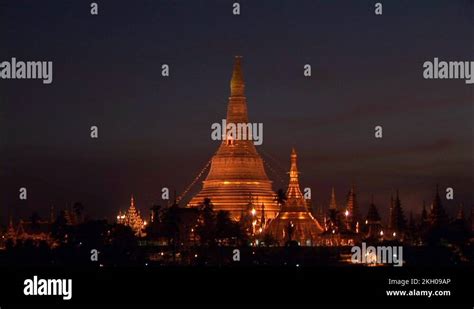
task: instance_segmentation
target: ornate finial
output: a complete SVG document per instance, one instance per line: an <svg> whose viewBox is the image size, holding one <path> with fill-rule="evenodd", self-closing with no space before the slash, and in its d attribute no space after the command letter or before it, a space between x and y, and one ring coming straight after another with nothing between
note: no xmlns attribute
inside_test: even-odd
<svg viewBox="0 0 474 309"><path fill-rule="evenodd" d="M294 147L292 147L291 156L290 154L291 162L291 170L293 170L294 169L297 173L297 166L296 168L297 158L297 153Z"/></svg>
<svg viewBox="0 0 474 309"><path fill-rule="evenodd" d="M244 96L245 85L244 83L242 70L241 66L241 62L242 56L235 56L232 76L231 83L231 96Z"/></svg>
<svg viewBox="0 0 474 309"><path fill-rule="evenodd" d="M299 175L297 168L297 154L295 149L293 146L291 154L291 163L290 174L290 178L293 177L297 177L298 173Z"/></svg>

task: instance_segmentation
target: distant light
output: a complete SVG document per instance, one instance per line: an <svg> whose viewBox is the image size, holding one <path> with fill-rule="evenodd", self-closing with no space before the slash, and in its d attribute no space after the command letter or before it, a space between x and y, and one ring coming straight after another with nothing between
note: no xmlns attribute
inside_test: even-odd
<svg viewBox="0 0 474 309"><path fill-rule="evenodd" d="M365 220L365 224L368 224L368 220Z"/></svg>
<svg viewBox="0 0 474 309"><path fill-rule="evenodd" d="M197 258L198 256L198 254L195 254L194 257Z"/></svg>
<svg viewBox="0 0 474 309"><path fill-rule="evenodd" d="M254 217L256 215L256 211L255 208L252 208L251 213Z"/></svg>
<svg viewBox="0 0 474 309"><path fill-rule="evenodd" d="M345 213L346 218L349 214L349 211L347 209L345 212Z"/></svg>
<svg viewBox="0 0 474 309"><path fill-rule="evenodd" d="M296 267L299 267L301 265L297 264L296 263Z"/></svg>
<svg viewBox="0 0 474 309"><path fill-rule="evenodd" d="M396 236L396 232L393 232L392 236L393 235L394 238Z"/></svg>
<svg viewBox="0 0 474 309"><path fill-rule="evenodd" d="M385 235L384 234L383 230L381 230L380 233L381 236Z"/></svg>

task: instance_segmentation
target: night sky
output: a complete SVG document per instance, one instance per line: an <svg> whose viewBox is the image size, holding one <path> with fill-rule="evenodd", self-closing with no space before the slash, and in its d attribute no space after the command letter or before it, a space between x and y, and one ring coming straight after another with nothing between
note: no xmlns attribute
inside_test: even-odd
<svg viewBox="0 0 474 309"><path fill-rule="evenodd" d="M0 80L0 222L6 223L8 216L28 218L35 209L45 219L52 204L58 210L81 200L90 216L112 218L120 208L125 210L131 194L135 195L137 205L145 214L153 202L161 203L161 188L165 186L180 193L193 179L217 149L219 142L210 140L210 125L225 118L233 56L242 55L250 122L264 123L264 143L256 148L278 173L266 170L276 189L285 188L291 147L298 150L302 187L312 187L313 204L327 206L333 185L341 207L352 182L356 184L359 202L365 216L371 194L383 215L387 213L391 192L398 188L405 212L420 212L423 199L431 203L436 182L444 192L446 187L454 187L454 201L442 200L449 213L454 213L460 202L469 207L474 204L473 87L462 80L424 80L422 64L436 57L449 61L474 61L474 1L383 1L383 16L374 15L374 1L241 1L241 16L232 16L232 1L99 1L99 16L90 16L90 1L1 1L0 5L0 60L54 61L53 85L45 85L39 80ZM160 77L163 63L170 64L170 78ZM374 139L375 125L383 125L383 139ZM20 186L28 189L28 201L18 200ZM303 77L303 65L311 63L313 77ZM99 126L99 139L90 139L91 125Z"/></svg>

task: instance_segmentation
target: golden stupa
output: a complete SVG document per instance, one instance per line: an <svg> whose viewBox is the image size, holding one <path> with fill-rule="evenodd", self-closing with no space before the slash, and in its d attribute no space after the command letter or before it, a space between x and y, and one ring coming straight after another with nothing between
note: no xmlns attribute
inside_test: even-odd
<svg viewBox="0 0 474 309"><path fill-rule="evenodd" d="M273 236L280 245L282 245L291 240L296 241L302 246L311 246L316 245L319 235L324 231L318 222L312 215L309 210L306 202L300 189L297 165L297 155L295 149L292 149L291 158L291 167L289 173L290 177L288 189L286 193L286 200L283 204L279 213L276 218L269 222L266 232Z"/></svg>
<svg viewBox="0 0 474 309"><path fill-rule="evenodd" d="M255 203L257 212L264 208L266 218L271 219L277 215L279 208L271 183L265 171L262 159L258 153L252 140L246 139L232 139L224 136L221 144L211 161L209 173L203 183L202 190L189 201L188 206L193 207L200 205L205 198L209 198L216 211L222 210L229 211L233 219L238 220L248 209L249 203ZM230 84L231 92L228 103L226 120L227 124L248 124L247 105L245 94L245 88L241 66L241 56L236 56L234 62L233 71Z"/></svg>

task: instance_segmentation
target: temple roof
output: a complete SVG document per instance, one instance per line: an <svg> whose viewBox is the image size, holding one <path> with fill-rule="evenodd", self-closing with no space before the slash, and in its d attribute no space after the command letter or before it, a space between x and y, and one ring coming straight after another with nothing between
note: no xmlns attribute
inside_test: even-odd
<svg viewBox="0 0 474 309"><path fill-rule="evenodd" d="M370 204L367 216L367 220L370 222L376 222L381 220L381 218L378 212L377 208L373 202L370 203L372 204Z"/></svg>

